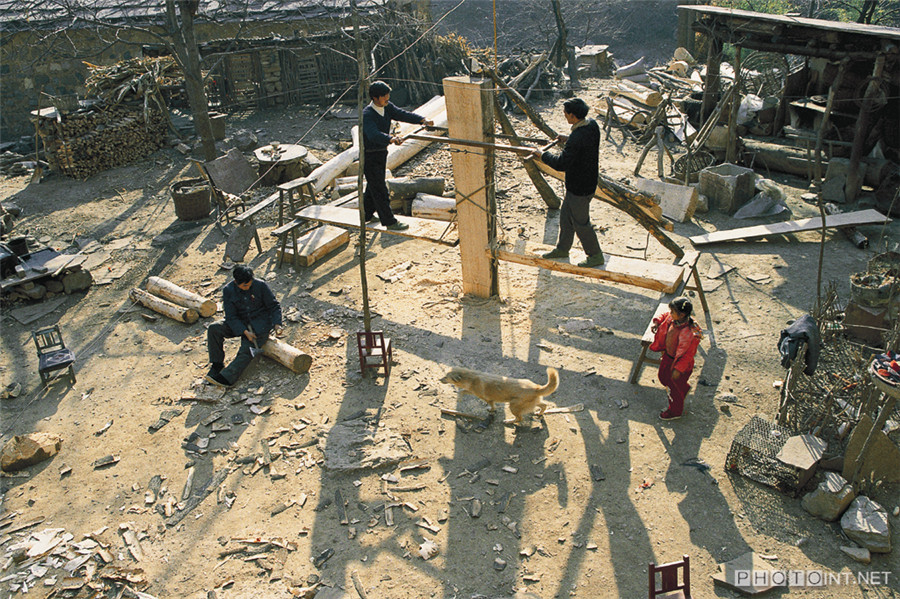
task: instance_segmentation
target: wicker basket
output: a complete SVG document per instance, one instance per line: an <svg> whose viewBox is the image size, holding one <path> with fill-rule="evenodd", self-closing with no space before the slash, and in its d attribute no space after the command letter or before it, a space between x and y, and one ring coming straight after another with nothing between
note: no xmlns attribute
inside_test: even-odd
<svg viewBox="0 0 900 599"><path fill-rule="evenodd" d="M210 189L208 184L202 177L175 181L170 187L170 193L174 203L177 219L184 221L194 221L207 217L211 211L210 196Z"/></svg>

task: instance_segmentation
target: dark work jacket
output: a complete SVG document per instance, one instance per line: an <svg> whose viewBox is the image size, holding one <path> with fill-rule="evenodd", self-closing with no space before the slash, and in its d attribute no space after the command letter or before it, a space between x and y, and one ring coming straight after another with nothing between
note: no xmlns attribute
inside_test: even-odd
<svg viewBox="0 0 900 599"><path fill-rule="evenodd" d="M553 154L545 151L542 155L542 162L555 169L566 173L565 182L565 189L574 195L584 196L593 195L597 187L599 172L599 152L600 130L596 122L592 119L587 118L572 130L561 154Z"/></svg>
<svg viewBox="0 0 900 599"><path fill-rule="evenodd" d="M248 325L252 326L252 330L257 336L264 337L277 325L282 325L282 317L280 305L268 285L262 281L254 279L250 288L246 291L240 290L233 280L223 288L223 305L225 316L225 322L234 333L241 334L248 329Z"/></svg>
<svg viewBox="0 0 900 599"><path fill-rule="evenodd" d="M812 316L806 314L799 318L786 329L781 331L778 348L782 358L781 364L785 368L790 368L790 362L798 357L797 353L801 342L806 342L807 350L804 357L806 365L804 372L808 376L813 374L816 368L821 348L821 339L820 332L816 323Z"/></svg>
<svg viewBox="0 0 900 599"><path fill-rule="evenodd" d="M380 115L370 103L363 109L363 128L365 152L385 151L390 142L391 119L403 122L418 124L424 122L425 118L415 113L403 110L389 102L384 108L384 116Z"/></svg>

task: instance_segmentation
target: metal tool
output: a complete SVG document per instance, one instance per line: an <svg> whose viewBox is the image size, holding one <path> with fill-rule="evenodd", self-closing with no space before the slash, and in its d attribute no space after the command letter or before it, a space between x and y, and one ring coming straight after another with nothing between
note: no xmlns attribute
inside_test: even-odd
<svg viewBox="0 0 900 599"><path fill-rule="evenodd" d="M258 344L256 340L256 335L251 325L248 324L248 330L254 335L254 339L252 341L253 347L250 348L251 359L258 355L262 351Z"/></svg>

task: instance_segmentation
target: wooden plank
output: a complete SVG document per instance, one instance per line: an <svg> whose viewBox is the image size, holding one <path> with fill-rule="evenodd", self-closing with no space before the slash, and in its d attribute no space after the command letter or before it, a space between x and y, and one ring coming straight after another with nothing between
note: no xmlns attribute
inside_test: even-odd
<svg viewBox="0 0 900 599"><path fill-rule="evenodd" d="M402 231L392 231L380 224L374 224L370 223L365 226L367 230L428 241L449 246L455 246L459 241L456 228L451 224L420 218L400 216L398 219L409 225L409 229ZM316 221L341 227L359 229L359 212L355 210L324 205L311 205L304 208L295 215L299 218Z"/></svg>
<svg viewBox="0 0 900 599"><path fill-rule="evenodd" d="M822 227L821 217L810 218L722 231L691 237L690 241L695 245L702 245L729 241L753 239L775 235L781 235L799 232L816 230ZM890 222L889 218L872 209L863 210L827 216L825 223L826 228L837 228L852 227L873 224L884 224Z"/></svg>
<svg viewBox="0 0 900 599"><path fill-rule="evenodd" d="M293 248L285 247L283 261L290 262L304 266L310 266L336 248L349 242L349 232L342 228L327 225L322 227L318 227L297 239L298 253L294 263Z"/></svg>
<svg viewBox="0 0 900 599"><path fill-rule="evenodd" d="M552 250L553 246L531 243L520 239L514 247L499 245L494 253L489 246L486 250L487 255L494 255L501 260L598 279L612 281L667 293L674 292L682 282L684 275L684 267L676 265L653 263L637 259L605 254L606 262L600 268L587 268L579 267L575 264L583 258L583 253L573 250L570 254L570 262L542 258L539 254Z"/></svg>
<svg viewBox="0 0 900 599"><path fill-rule="evenodd" d="M280 193L276 192L262 200L249 209L236 216L232 219L234 222L241 223L246 220L257 214L263 210L275 204L279 198Z"/></svg>
<svg viewBox="0 0 900 599"><path fill-rule="evenodd" d="M494 172L494 150L487 148L466 147L450 144L457 203L457 219L459 230L463 293L481 297L490 297L498 292L497 263L482 250L496 239L496 207L493 182ZM490 80L465 76L444 78L443 85L450 137L486 143L493 132L493 104Z"/></svg>

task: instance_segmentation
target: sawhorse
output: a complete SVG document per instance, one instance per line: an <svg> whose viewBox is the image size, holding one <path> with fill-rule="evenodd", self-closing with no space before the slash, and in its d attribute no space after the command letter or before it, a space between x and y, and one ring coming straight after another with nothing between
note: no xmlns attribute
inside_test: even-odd
<svg viewBox="0 0 900 599"><path fill-rule="evenodd" d="M308 204L316 204L316 196L313 184L316 179L309 177L304 177L277 185L279 196L278 203L279 207L278 228L272 231L271 234L281 239L277 268L281 266L286 252L288 234L291 238L292 254L296 267L296 258L298 254L297 235L297 229L304 221L296 219L285 225L284 220L285 203L287 205L291 216L295 215L299 207ZM300 206L295 206L295 192L299 195L296 199Z"/></svg>

